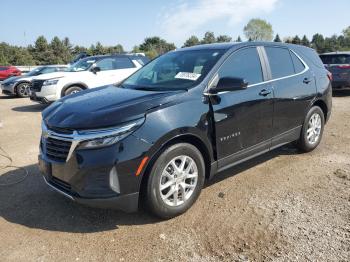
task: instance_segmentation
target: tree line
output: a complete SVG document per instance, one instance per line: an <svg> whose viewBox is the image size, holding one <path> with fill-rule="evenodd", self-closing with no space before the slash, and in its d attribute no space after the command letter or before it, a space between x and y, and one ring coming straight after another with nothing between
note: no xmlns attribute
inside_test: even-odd
<svg viewBox="0 0 350 262"><path fill-rule="evenodd" d="M34 65L57 64L66 64L70 62L74 56L82 52L85 52L90 55L96 55L118 53L124 53L125 51L122 45L118 44L114 46L105 46L98 42L90 47L86 47L72 44L68 37L61 39L56 36L50 42L43 36L39 36L36 40L34 44L26 47L13 46L4 42L0 43L0 65ZM245 27L243 31L245 36L248 41L269 41L290 43L302 45L314 48L319 53L347 50L350 50L350 26L343 30L342 34L325 37L321 34L317 33L312 36L310 41L306 35L299 37L298 35L291 37L280 38L279 33L274 36L271 24L264 20L258 19L251 19ZM174 43L170 43L157 36L145 38L143 43L134 47L132 52L142 52L152 59L162 54L177 48ZM241 42L242 38L239 36L234 40L230 35L223 35L215 36L214 32L206 32L201 39L194 35L190 36L185 42L182 47L188 47L201 44L219 43L226 42Z"/></svg>

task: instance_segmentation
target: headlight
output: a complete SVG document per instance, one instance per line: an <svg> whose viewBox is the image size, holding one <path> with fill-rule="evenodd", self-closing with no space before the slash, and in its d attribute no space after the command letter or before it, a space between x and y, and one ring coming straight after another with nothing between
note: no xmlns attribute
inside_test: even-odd
<svg viewBox="0 0 350 262"><path fill-rule="evenodd" d="M141 119L134 122L121 126L113 128L108 129L98 130L78 131L79 136L84 137L83 141L81 141L78 147L79 149L96 148L107 146L114 144L118 142L123 139L129 135L142 125L145 119Z"/></svg>
<svg viewBox="0 0 350 262"><path fill-rule="evenodd" d="M51 80L47 80L43 82L43 86L56 85L58 83L59 79L49 79Z"/></svg>

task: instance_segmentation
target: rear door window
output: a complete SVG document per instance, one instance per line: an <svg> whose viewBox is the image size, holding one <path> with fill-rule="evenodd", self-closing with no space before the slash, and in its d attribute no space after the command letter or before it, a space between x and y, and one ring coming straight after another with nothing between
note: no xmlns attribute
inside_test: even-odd
<svg viewBox="0 0 350 262"><path fill-rule="evenodd" d="M113 70L114 68L114 58L106 58L101 60L96 63L96 66L100 68L101 71Z"/></svg>
<svg viewBox="0 0 350 262"><path fill-rule="evenodd" d="M265 50L268 58L271 71L273 80L274 79L280 78L296 74L295 73L294 68L294 67L291 56L289 50L285 48L273 47L265 47Z"/></svg>
<svg viewBox="0 0 350 262"><path fill-rule="evenodd" d="M226 60L220 69L218 73L220 78L230 77L237 78L243 78L250 85L258 83L263 82L263 78L262 69L259 56L256 48L245 48L234 53Z"/></svg>
<svg viewBox="0 0 350 262"><path fill-rule="evenodd" d="M134 68L135 66L131 60L129 58L125 57L117 57L116 59L115 57L114 69L123 69Z"/></svg>

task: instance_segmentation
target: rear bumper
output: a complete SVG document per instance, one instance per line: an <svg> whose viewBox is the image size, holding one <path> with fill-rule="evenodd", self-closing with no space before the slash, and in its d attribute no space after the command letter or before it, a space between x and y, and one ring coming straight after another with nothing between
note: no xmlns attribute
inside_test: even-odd
<svg viewBox="0 0 350 262"><path fill-rule="evenodd" d="M333 89L349 89L350 87L350 80L334 80L333 82L332 80L332 85Z"/></svg>

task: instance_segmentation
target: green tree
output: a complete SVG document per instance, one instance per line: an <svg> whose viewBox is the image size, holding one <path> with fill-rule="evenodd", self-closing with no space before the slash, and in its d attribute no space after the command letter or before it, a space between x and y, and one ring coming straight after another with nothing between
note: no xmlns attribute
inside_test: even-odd
<svg viewBox="0 0 350 262"><path fill-rule="evenodd" d="M205 33L204 37L201 41L201 44L208 44L215 43L216 41L216 40L215 36L213 32L209 32L209 31Z"/></svg>
<svg viewBox="0 0 350 262"><path fill-rule="evenodd" d="M232 41L232 37L231 37L227 35L221 35L216 38L216 42L221 43L226 42L230 42Z"/></svg>
<svg viewBox="0 0 350 262"><path fill-rule="evenodd" d="M311 44L312 48L316 49L319 53L323 53L324 51L325 44L325 40L322 34L317 34L319 33L315 34L312 38Z"/></svg>
<svg viewBox="0 0 350 262"><path fill-rule="evenodd" d="M295 44L300 45L301 44L301 40L297 34L292 40L292 43Z"/></svg>
<svg viewBox="0 0 350 262"><path fill-rule="evenodd" d="M176 49L176 47L173 43L169 43L159 37L155 36L156 37L150 37L145 39L144 41L138 48L140 51L145 53L152 59L169 51Z"/></svg>
<svg viewBox="0 0 350 262"><path fill-rule="evenodd" d="M188 38L185 42L183 46L184 47L188 47L198 45L200 44L200 42L198 38L198 37L193 35L193 37L192 35L189 39Z"/></svg>
<svg viewBox="0 0 350 262"><path fill-rule="evenodd" d="M242 42L242 40L240 36L238 36L235 42Z"/></svg>
<svg viewBox="0 0 350 262"><path fill-rule="evenodd" d="M301 41L301 45L309 47L310 46L310 42L306 35L304 35Z"/></svg>
<svg viewBox="0 0 350 262"><path fill-rule="evenodd" d="M248 23L244 28L244 33L247 39L249 39L252 41L271 41L273 37L273 34L272 25L266 21L261 19L251 19Z"/></svg>
<svg viewBox="0 0 350 262"><path fill-rule="evenodd" d="M276 35L273 41L276 42L282 42L280 38L279 34L276 34Z"/></svg>
<svg viewBox="0 0 350 262"><path fill-rule="evenodd" d="M343 34L345 38L350 38L350 26L347 27L347 28L343 30Z"/></svg>

